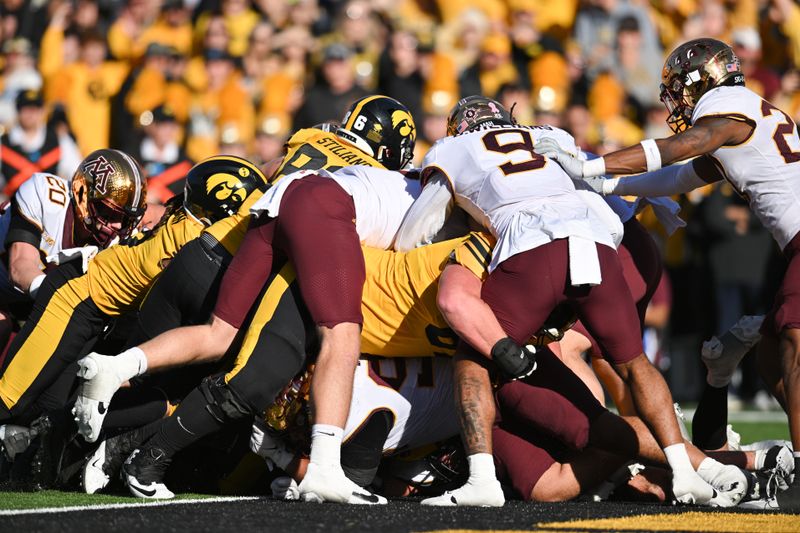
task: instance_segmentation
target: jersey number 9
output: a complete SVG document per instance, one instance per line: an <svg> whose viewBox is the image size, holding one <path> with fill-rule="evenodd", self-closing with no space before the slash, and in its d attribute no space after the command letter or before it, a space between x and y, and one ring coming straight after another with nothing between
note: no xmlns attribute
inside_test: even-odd
<svg viewBox="0 0 800 533"><path fill-rule="evenodd" d="M498 166L505 176L516 173L537 170L542 168L546 165L546 161L544 157L534 152L534 142L529 132L524 130L512 129L504 129L500 130L491 130L481 138L485 148L489 151L505 154L509 154L516 151L524 151L530 153L530 159L515 163L508 161ZM518 136L519 141L501 143L499 137L502 135L511 135Z"/></svg>

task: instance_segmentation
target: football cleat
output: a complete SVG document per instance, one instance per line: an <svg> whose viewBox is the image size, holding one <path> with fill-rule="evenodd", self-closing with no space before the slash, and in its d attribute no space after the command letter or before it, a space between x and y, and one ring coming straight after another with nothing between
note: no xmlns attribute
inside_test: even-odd
<svg viewBox="0 0 800 533"><path fill-rule="evenodd" d="M174 493L169 490L163 482L164 477L171 461L162 449L154 447L144 447L135 449L122 466L122 476L131 493L137 497L151 499L170 499L174 497Z"/></svg>
<svg viewBox="0 0 800 533"><path fill-rule="evenodd" d="M103 468L106 462L106 441L102 441L96 450L89 458L83 470L82 481L84 492L88 494L95 494L107 486L112 476Z"/></svg>
<svg viewBox="0 0 800 533"><path fill-rule="evenodd" d="M709 501L708 504L715 507L732 507L738 504L743 498L748 491L749 486L748 479L744 472L739 468L733 465L724 465L710 458L705 458L696 471L699 476L713 487L715 493Z"/></svg>
<svg viewBox="0 0 800 533"><path fill-rule="evenodd" d="M98 438L110 403L113 396L126 379L120 378L114 364L114 357L102 355L93 352L78 361L79 370L77 376L83 379L79 389L78 394L72 413L77 424L79 432L87 442L95 442Z"/></svg>
<svg viewBox="0 0 800 533"><path fill-rule="evenodd" d="M118 474L125 460L135 449L152 436L163 420L158 420L145 426L123 433L102 441L95 451L91 454L84 464L82 474L82 483L84 491L89 494L95 493L105 488L114 476Z"/></svg>
<svg viewBox="0 0 800 533"><path fill-rule="evenodd" d="M760 449L755 451L755 466L758 471L768 475L773 473L776 477L779 490L785 490L793 482L795 471L795 462L793 454L790 448L780 445L775 445L766 450Z"/></svg>
<svg viewBox="0 0 800 533"><path fill-rule="evenodd" d="M319 503L328 502L367 505L387 504L386 498L372 493L356 484L346 477L340 466L321 466L312 462L308 466L305 476L298 488L299 496L303 501Z"/></svg>
<svg viewBox="0 0 800 533"><path fill-rule="evenodd" d="M689 471L677 476L673 471L672 488L673 494L676 502L684 504L690 504L707 505L716 495L716 490L708 483L696 472Z"/></svg>
<svg viewBox="0 0 800 533"><path fill-rule="evenodd" d="M15 456L20 453L24 452L30 444L32 438L30 430L26 427L8 424L0 426L0 448L8 460L13 462Z"/></svg>
<svg viewBox="0 0 800 533"><path fill-rule="evenodd" d="M505 504L505 499L502 488L498 480L492 479L477 482L473 479L469 479L466 484L459 488L445 493L439 496L425 499L421 501L421 505L434 506L469 506L492 507L501 507Z"/></svg>

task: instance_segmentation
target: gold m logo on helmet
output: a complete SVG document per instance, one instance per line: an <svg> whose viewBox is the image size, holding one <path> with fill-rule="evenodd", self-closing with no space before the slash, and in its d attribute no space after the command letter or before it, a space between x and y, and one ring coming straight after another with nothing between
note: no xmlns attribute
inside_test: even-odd
<svg viewBox="0 0 800 533"><path fill-rule="evenodd" d="M408 137L415 138L415 129L412 117L407 111L399 109L393 111L391 117L393 129L397 131L402 137Z"/></svg>
<svg viewBox="0 0 800 533"><path fill-rule="evenodd" d="M206 182L206 187L208 196L221 201L231 199L231 201L237 204L241 204L245 199L247 195L242 183L239 178L231 174L223 173L216 173L209 177Z"/></svg>
<svg viewBox="0 0 800 533"><path fill-rule="evenodd" d="M84 163L83 170L84 173L92 177L94 187L96 191L103 195L107 194L107 188L109 177L115 172L115 168L112 163L108 161L105 157L101 155L95 159Z"/></svg>

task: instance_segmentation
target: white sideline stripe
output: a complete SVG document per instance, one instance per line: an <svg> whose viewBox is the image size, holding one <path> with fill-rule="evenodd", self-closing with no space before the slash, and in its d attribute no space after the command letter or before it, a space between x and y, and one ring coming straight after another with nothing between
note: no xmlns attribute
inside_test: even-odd
<svg viewBox="0 0 800 533"><path fill-rule="evenodd" d="M192 499L171 500L161 501L146 501L134 503L94 504L79 506L54 507L30 509L4 510L0 510L0 516L8 516L34 514L45 514L100 510L111 510L150 507L156 507L172 505L218 503L239 501L256 500L261 498L254 496L240 496L238 497L219 497Z"/></svg>

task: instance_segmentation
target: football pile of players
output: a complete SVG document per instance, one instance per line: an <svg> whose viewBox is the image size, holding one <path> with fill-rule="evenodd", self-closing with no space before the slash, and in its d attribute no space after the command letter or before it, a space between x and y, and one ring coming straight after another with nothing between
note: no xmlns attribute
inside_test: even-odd
<svg viewBox="0 0 800 533"><path fill-rule="evenodd" d="M139 163L123 152L103 148L85 158L71 177L38 172L20 186L0 218L4 272L0 279L0 482L7 490L72 489L90 493L125 490L141 498L172 498L175 490L270 493L278 499L384 505L389 497L420 496L422 506L502 506L507 498L537 501L628 499L723 507L800 511L800 480L795 479L800 443L800 139L790 116L747 89L734 50L718 40L698 39L677 47L664 64L661 93L675 136L647 141L600 157L582 152L567 132L547 125L521 125L499 102L477 95L459 100L448 116L448 135L431 146L420 169L411 169L417 129L406 106L377 94L356 100L339 123L298 130L287 142L284 156L260 168L239 157L220 155L199 162L185 175L184 190L146 225L147 182ZM659 251L635 216L649 205L668 232L684 225L672 196L724 178L742 195L781 248L790 264L768 316L747 317L699 350L708 369L702 432L724 438L691 438L664 379L642 351L642 322L663 271ZM719 403L741 358L757 349L763 376L788 414L792 442L740 443ZM606 390L616 405L605 407Z"/></svg>

